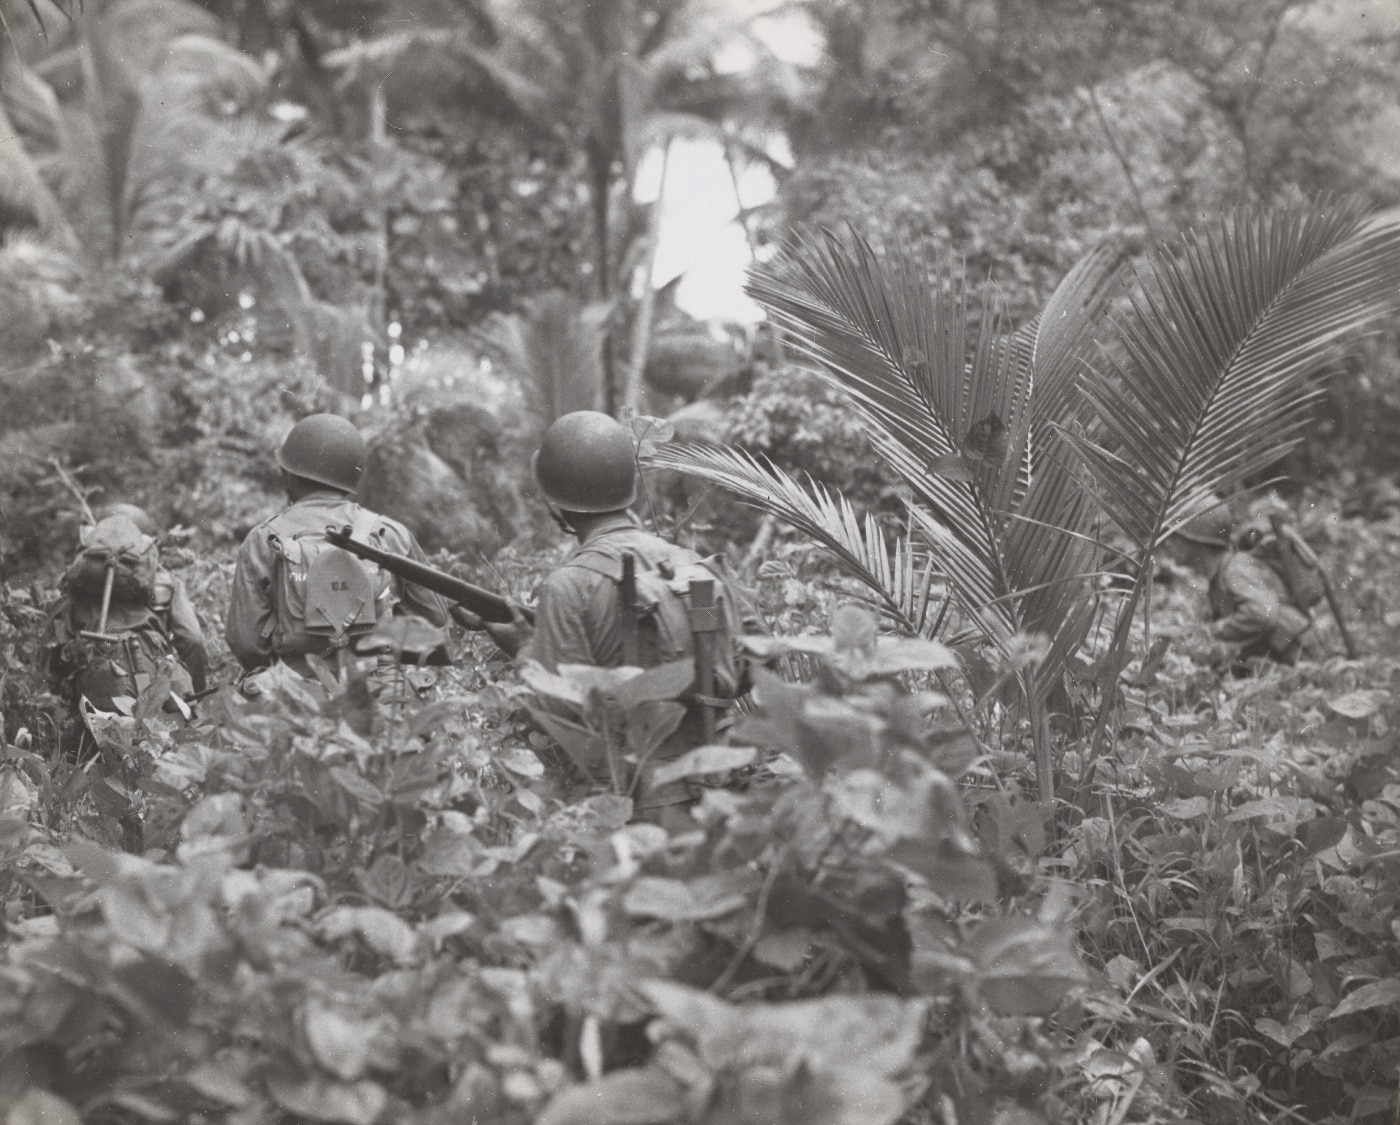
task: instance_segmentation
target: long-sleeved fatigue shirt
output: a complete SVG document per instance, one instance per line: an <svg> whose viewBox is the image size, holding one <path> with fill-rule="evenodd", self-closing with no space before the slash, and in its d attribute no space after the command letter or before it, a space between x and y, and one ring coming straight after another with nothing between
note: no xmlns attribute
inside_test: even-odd
<svg viewBox="0 0 1400 1125"><path fill-rule="evenodd" d="M1244 655L1268 655L1285 663L1296 659L1304 636L1313 624L1310 615L1295 603L1281 574L1261 558L1250 552L1229 551L1209 579L1209 600L1215 622L1211 631L1222 640L1242 644Z"/></svg>
<svg viewBox="0 0 1400 1125"><path fill-rule="evenodd" d="M638 528L627 514L618 514L594 527L567 560L547 577L539 592L534 634L519 653L521 659L533 659L553 672L566 663L619 668L624 662L619 583L622 555L632 553L640 565L654 568L665 562L674 566L701 561L698 555ZM655 761L669 759L703 742L703 723L700 704L692 703L677 729L656 752ZM688 787L681 782L649 790L640 807L659 807L690 799ZM619 560L617 578L581 564L581 556Z"/></svg>
<svg viewBox="0 0 1400 1125"><path fill-rule="evenodd" d="M574 563L584 553L600 553L617 560L630 552L643 565L655 567L660 563L684 563L700 561L698 555L638 528L628 515L621 513L596 525L565 562L548 576L539 591L534 634L520 652L521 659L533 659L553 672L562 664L580 664L611 668L623 665L623 645L618 582L597 571Z"/></svg>
<svg viewBox="0 0 1400 1125"><path fill-rule="evenodd" d="M224 634L230 649L245 669L256 670L280 658L275 645L276 604L275 599L277 554L271 540L276 524L292 524L304 527L351 525L359 508L344 494L327 488L309 493L285 510L252 529L245 538L238 555ZM395 612L414 614L436 626L445 626L448 619L446 607L438 594L390 576L397 602ZM415 538L400 522L378 515L371 536L381 548L425 562L425 555Z"/></svg>

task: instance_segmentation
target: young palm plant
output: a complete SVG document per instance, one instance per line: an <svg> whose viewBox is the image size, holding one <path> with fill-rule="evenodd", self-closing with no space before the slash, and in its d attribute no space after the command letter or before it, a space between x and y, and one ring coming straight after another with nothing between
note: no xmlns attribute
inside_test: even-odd
<svg viewBox="0 0 1400 1125"><path fill-rule="evenodd" d="M729 449L692 446L660 450L654 463L709 480L812 535L834 552L845 568L868 586L896 623L914 632L930 628L926 556L944 577L961 616L979 640L1010 658L1024 634L1044 635L1049 645L1040 661L1016 672L1035 744L1038 785L1046 797L1053 792L1047 700L1087 632L1094 609L1087 590L1098 558L1095 508L1077 459L1044 407L1051 403L1065 418L1074 414L1073 374L1089 339L1082 326L1095 320L1108 298L1113 261L1108 250L1091 254L1065 279L1040 318L1017 333L1004 333L996 300L983 301L973 324L965 282L950 275L931 285L923 268L905 256L883 263L868 244L827 235L796 243L753 277L748 291L829 379L849 393L866 422L873 445L910 490L911 537L890 554L874 521L859 522L847 502L817 487L810 494L778 468Z"/></svg>
<svg viewBox="0 0 1400 1125"><path fill-rule="evenodd" d="M1088 428L1065 425L1061 431L1092 472L1100 505L1134 544L1136 580L1118 612L1105 683L1114 684L1126 658L1131 623L1150 581L1152 552L1177 529L1277 461L1303 438L1313 402L1323 389L1322 374L1337 360L1340 348L1400 309L1400 210L1367 216L1356 203L1328 203L1307 210L1240 209L1203 233L1189 233L1147 259L1128 309L1103 328L1120 346L1103 352L1080 384L1081 401L1092 421ZM1100 751L1114 694L1107 691L1095 727L1092 751Z"/></svg>
<svg viewBox="0 0 1400 1125"><path fill-rule="evenodd" d="M814 536L877 595L901 627L927 629L926 585L909 580L912 561L925 553L945 577L961 615L982 642L1010 657L1019 634L1042 634L1048 644L1037 664L1017 674L1035 746L1038 787L1043 800L1053 797L1053 765L1046 703L1086 636L1095 611L1094 580L1106 554L1098 534L1104 516L1116 523L1132 544L1133 584L1117 611L1093 748L1098 753L1156 548L1182 524L1273 464L1303 433L1322 373L1341 341L1375 325L1400 304L1400 212L1366 217L1357 205L1326 205L1291 211L1242 210L1149 256L1125 310L1110 311L1116 278L1112 251L1100 248L1074 267L1034 322L1003 335L995 305L981 307L973 339L964 283L947 276L934 286L907 256L881 262L866 243L844 244L831 235L795 243L753 278L749 291L827 378L846 390L865 419L875 450L909 487L912 538L890 556L873 521L860 522L844 500L815 487L811 494L779 469L732 450L692 446L660 451L655 463L707 479Z"/></svg>

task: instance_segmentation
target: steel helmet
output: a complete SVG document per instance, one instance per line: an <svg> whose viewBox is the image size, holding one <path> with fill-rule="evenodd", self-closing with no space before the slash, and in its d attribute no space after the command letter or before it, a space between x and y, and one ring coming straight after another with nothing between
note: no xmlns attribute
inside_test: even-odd
<svg viewBox="0 0 1400 1125"><path fill-rule="evenodd" d="M114 516L124 516L134 524L143 535L155 537L157 533L155 521L144 509L136 505L122 502L115 502L101 506L93 513L95 522L99 523Z"/></svg>
<svg viewBox="0 0 1400 1125"><path fill-rule="evenodd" d="M609 415L594 411L578 411L561 416L547 430L533 462L534 477L547 499L562 510L586 513L608 512L628 508L636 498L637 477L632 440L627 430Z"/></svg>
<svg viewBox="0 0 1400 1125"><path fill-rule="evenodd" d="M1224 548L1229 546L1235 521L1228 509L1223 506L1217 506L1192 518L1175 533L1182 538L1193 543Z"/></svg>
<svg viewBox="0 0 1400 1125"><path fill-rule="evenodd" d="M285 472L349 493L356 490L367 459L367 445L361 434L348 420L334 414L322 413L308 416L297 423L287 435L276 455L277 462Z"/></svg>

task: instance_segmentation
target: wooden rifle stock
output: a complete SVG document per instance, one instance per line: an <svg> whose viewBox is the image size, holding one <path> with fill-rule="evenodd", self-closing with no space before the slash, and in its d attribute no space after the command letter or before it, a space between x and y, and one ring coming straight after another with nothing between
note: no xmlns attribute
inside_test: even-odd
<svg viewBox="0 0 1400 1125"><path fill-rule="evenodd" d="M406 556L383 550L353 538L348 527L327 527L326 538L331 544L367 561L373 562L401 579L429 590L469 610L487 622L505 624L512 620L512 603L498 594ZM532 626L535 613L526 607L514 606Z"/></svg>

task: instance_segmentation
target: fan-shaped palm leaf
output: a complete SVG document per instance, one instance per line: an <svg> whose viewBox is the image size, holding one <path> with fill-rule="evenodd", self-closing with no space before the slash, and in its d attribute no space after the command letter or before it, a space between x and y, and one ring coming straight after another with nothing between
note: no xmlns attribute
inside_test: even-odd
<svg viewBox="0 0 1400 1125"><path fill-rule="evenodd" d="M646 462L650 466L681 471L725 488L746 503L789 524L824 545L848 574L869 588L877 604L905 633L922 634L929 623L930 595L934 585L935 567L931 558L921 557L910 539L900 540L892 553L876 520L869 514L862 520L845 497L811 481L806 488L779 468L746 452L725 447L691 444L660 447Z"/></svg>
<svg viewBox="0 0 1400 1125"><path fill-rule="evenodd" d="M1319 388L1314 376L1335 356L1337 341L1373 325L1400 306L1400 210L1365 218L1355 206L1338 205L1311 211L1239 211L1205 234L1185 236L1175 250L1157 254L1149 261L1141 293L1117 325L1127 359L1105 354L1097 372L1085 380L1082 390L1102 429L1098 438L1067 434L1095 473L1105 508L1141 551L1149 551L1193 516L1217 502L1217 494L1266 469L1301 438L1310 402Z"/></svg>

